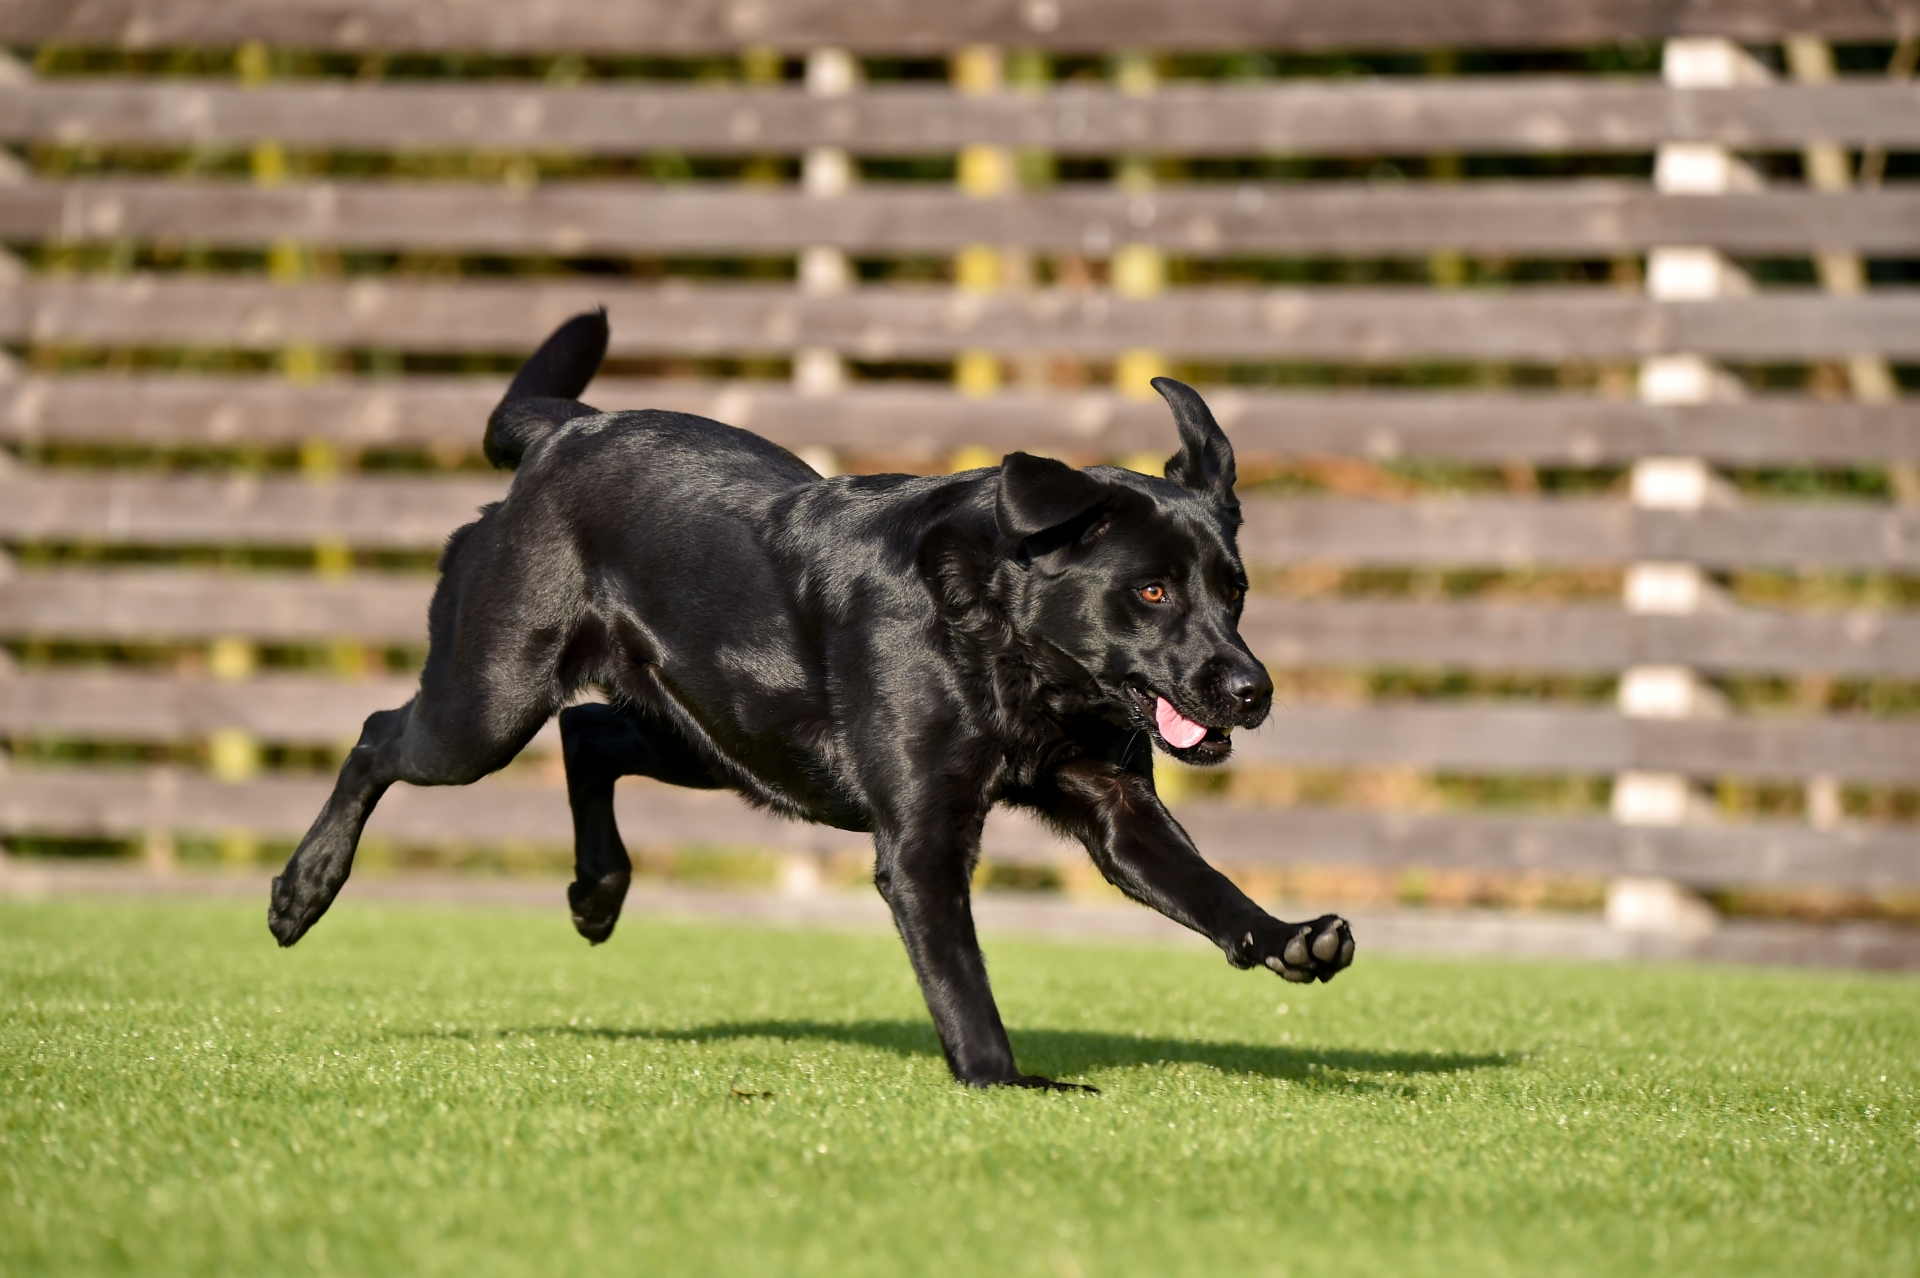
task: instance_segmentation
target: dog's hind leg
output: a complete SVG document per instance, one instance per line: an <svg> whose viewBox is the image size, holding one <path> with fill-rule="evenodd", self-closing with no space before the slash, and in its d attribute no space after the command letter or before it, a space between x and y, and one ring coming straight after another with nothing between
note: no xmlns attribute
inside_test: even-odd
<svg viewBox="0 0 1920 1278"><path fill-rule="evenodd" d="M614 782L621 776L638 775L689 788L714 789L721 785L690 744L666 720L643 709L584 704L564 709L559 718L575 838L576 874L568 892L575 929L594 945L605 941L614 929L631 882L631 862L618 831L613 806Z"/></svg>
<svg viewBox="0 0 1920 1278"><path fill-rule="evenodd" d="M293 945L324 912L346 882L361 833L376 804L396 777L394 757L414 705L413 701L398 709L377 711L366 720L361 735L342 766L333 791L280 876L273 880L269 914L269 928L283 947Z"/></svg>
<svg viewBox="0 0 1920 1278"><path fill-rule="evenodd" d="M457 678L448 660L438 651L430 655L419 695L400 709L377 712L367 719L360 738L341 767L334 790L272 888L268 926L283 947L296 943L326 911L348 878L361 833L380 798L396 780L423 786L470 784L512 760L553 712L551 683L530 673L496 682Z"/></svg>
<svg viewBox="0 0 1920 1278"><path fill-rule="evenodd" d="M538 494L518 498L514 493L450 537L440 565L442 576L429 611L429 650L418 695L403 708L373 714L340 771L335 788L273 888L268 923L282 946L292 945L319 919L345 883L363 828L380 798L396 780L424 786L468 784L510 762L581 681L594 653L583 579L563 521ZM608 336L605 311L578 315L560 326L521 368L491 419L483 443L488 461L511 470L527 451L572 418L596 412L576 401L604 357Z"/></svg>

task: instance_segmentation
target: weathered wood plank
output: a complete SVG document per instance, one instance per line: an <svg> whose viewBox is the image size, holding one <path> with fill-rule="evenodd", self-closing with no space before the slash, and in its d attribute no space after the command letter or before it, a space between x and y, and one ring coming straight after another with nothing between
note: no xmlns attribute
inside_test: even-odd
<svg viewBox="0 0 1920 1278"><path fill-rule="evenodd" d="M1257 656L1275 668L1392 666L1489 672L1537 671L1597 673L1650 664L1681 665L1716 673L1816 672L1920 678L1920 616L1869 612L1799 614L1753 609L1680 615L1634 615L1613 606L1577 605L1545 606L1502 603L1426 603L1397 600L1357 600L1307 603L1277 600L1256 593L1250 597L1241 629Z"/></svg>
<svg viewBox="0 0 1920 1278"><path fill-rule="evenodd" d="M1463 773L1610 774L1632 769L1793 781L1820 772L1858 781L1920 783L1920 723L1843 718L1628 719L1609 709L1554 705L1410 702L1359 707L1296 705L1281 707L1260 731L1240 733L1235 755L1245 763L1297 766L1400 765ZM355 739L367 714L405 704L417 687L409 678L351 681L287 674L227 683L118 669L27 672L0 680L0 734L125 742L167 742L202 738L221 728L237 728L270 743L331 744ZM550 753L557 740L550 724L532 750Z"/></svg>
<svg viewBox="0 0 1920 1278"><path fill-rule="evenodd" d="M1209 859L1227 866L1349 865L1589 875L1650 874L1703 885L1820 885L1882 890L1920 884L1920 837L1905 829L1868 827L1825 831L1781 823L1655 829L1624 827L1600 820L1482 814L1410 815L1309 808L1265 809L1189 803L1177 813ZM328 793L326 781L271 778L233 786L173 770L130 772L77 768L0 773L0 833L133 838L152 828L211 833L238 827L289 840L302 834ZM559 788L493 778L471 787L442 789L392 788L378 808L367 833L403 843L529 843L562 849L572 841L563 792ZM628 844L638 847L698 843L804 851L865 847L865 837L766 818L728 796L625 782L616 793L616 812ZM987 855L1009 863L1057 863L1085 854L997 812L988 825Z"/></svg>
<svg viewBox="0 0 1920 1278"><path fill-rule="evenodd" d="M1920 511L1868 503L1779 503L1690 514L1640 509L1612 500L1423 499L1396 504L1335 498L1255 499L1247 501L1241 548L1254 562L1330 561L1402 565L1515 566L1604 564L1632 560L1686 560L1714 567L1777 566L1912 571L1920 567ZM255 475L158 477L126 473L45 471L20 466L0 475L0 540L170 545L310 545L331 539L374 548L430 549L506 490L507 478L471 476L440 478L361 476L324 483Z"/></svg>
<svg viewBox="0 0 1920 1278"><path fill-rule="evenodd" d="M265 643L310 643L348 636L369 643L425 646L427 608L435 580L423 574L361 574L339 581L292 573L225 574L181 569L94 569L22 572L0 581L0 636L105 641L201 641L228 634Z"/></svg>
<svg viewBox="0 0 1920 1278"><path fill-rule="evenodd" d="M1260 562L1312 561L1445 566L1490 565L1513 567L1598 564L1652 560L1683 560L1721 568L1762 565L1911 571L1920 566L1920 512L1865 504L1806 505L1778 503L1689 514L1640 508L1603 500L1426 499L1397 503L1328 499L1248 502L1239 544L1249 559Z"/></svg>
<svg viewBox="0 0 1920 1278"><path fill-rule="evenodd" d="M220 729L239 729L270 744L341 744L356 740L366 717L375 710L400 707L417 692L417 679L389 677L350 681L298 674L269 674L241 681L189 678L124 669L96 668L29 672L0 680L0 734L115 742L171 742L203 738Z"/></svg>
<svg viewBox="0 0 1920 1278"><path fill-rule="evenodd" d="M338 540L360 547L424 550L439 546L454 529L476 517L479 507L505 495L508 476L426 478L361 476L332 483L243 475L221 478L189 476L158 478L111 472L37 472L21 468L0 475L0 540L144 544L298 546Z"/></svg>
<svg viewBox="0 0 1920 1278"><path fill-rule="evenodd" d="M1852 828L1830 831L1778 822L1656 828L1623 826L1603 819L1524 816L1485 813L1430 815L1294 808L1277 811L1192 803L1179 809L1179 818L1211 860L1230 865L1352 865L1386 869L1411 867L1619 877L1624 874L1667 878L1704 887L1818 885L1884 889L1920 883L1920 836L1905 828Z"/></svg>
<svg viewBox="0 0 1920 1278"><path fill-rule="evenodd" d="M1168 83L1149 96L1070 84L1045 91L963 96L941 87L876 86L836 99L787 90L606 83L560 88L522 81L485 84L289 82L246 88L227 81L92 79L74 77L0 86L0 141L78 146L241 147L269 137L291 147L358 150L506 148L618 156L667 149L703 154L793 153L825 144L868 155L952 152L967 144L1042 147L1063 155L1152 152L1197 156L1419 153L1431 150L1534 153L1648 151L1664 142L1705 142L1755 149L1791 149L1818 140L1896 148L1920 144L1920 87L1876 79L1699 90L1599 77L1294 81L1255 86Z"/></svg>
<svg viewBox="0 0 1920 1278"><path fill-rule="evenodd" d="M1720 673L1815 672L1920 679L1920 616L1869 612L1798 614L1752 609L1674 616L1629 614L1613 606L1424 603L1388 599L1297 603L1256 594L1250 598L1241 629L1257 656L1275 668L1398 666L1429 669L1602 673L1638 664L1678 664ZM173 569L72 569L24 572L0 581L0 637L93 641L192 642L230 634L264 642L316 642L345 636L371 643L422 646L433 579L425 574L361 574L342 582L282 573L225 574Z"/></svg>
<svg viewBox="0 0 1920 1278"><path fill-rule="evenodd" d="M1788 291L1700 302L1659 302L1615 289L1544 287L1503 292L1360 288L1187 288L1143 300L1057 290L982 296L933 287L868 288L837 295L807 295L783 286L585 283L424 283L398 279L281 287L253 279L137 275L121 278L34 278L0 295L0 339L55 344L277 347L293 342L448 351L526 351L567 316L603 303L610 311L614 355L779 352L827 346L863 359L941 358L967 348L1023 353L1037 348L1097 356L1140 347L1216 357L1386 363L1421 358L1555 363L1570 359L1627 359L1680 351L1747 360L1809 360L1874 349L1896 359L1920 356L1920 290L1883 290L1857 295Z"/></svg>
<svg viewBox="0 0 1920 1278"><path fill-rule="evenodd" d="M1704 777L1730 775L1769 780L1798 780L1822 771L1856 780L1910 783L1920 779L1920 724L1833 718L1686 720L1630 719L1610 709L1542 705L1408 703L1359 707L1282 706L1258 732L1237 734L1236 756L1248 763L1306 766L1399 765L1461 773L1610 774L1628 770L1669 771Z"/></svg>
<svg viewBox="0 0 1920 1278"><path fill-rule="evenodd" d="M0 386L0 438L11 444L133 444L164 448L229 448L239 445L277 447L323 437L344 448L478 447L484 421L506 387L507 378L430 376L374 380L333 379L301 386L269 377L122 376L81 374L56 376L24 375ZM729 393L727 386L601 378L594 381L595 394L610 408L710 406ZM735 391L732 399L756 405L765 397L789 398L784 384Z"/></svg>
<svg viewBox="0 0 1920 1278"><path fill-rule="evenodd" d="M241 827L268 837L297 839L318 812L332 786L329 779L266 777L238 785L179 770L119 771L77 768L0 773L0 830L86 837L129 837L154 828L206 834ZM564 787L494 776L470 787L416 788L400 783L387 792L368 827L367 837L430 845L461 841L490 845L528 843L564 850L573 842ZM616 791L616 813L628 843L639 848L699 844L805 851L869 845L865 836L778 820L752 810L730 794L627 783Z"/></svg>
<svg viewBox="0 0 1920 1278"><path fill-rule="evenodd" d="M247 39L314 49L702 54L758 45L797 50L828 44L873 53L944 54L960 44L985 43L1067 50L1156 49L1421 49L1446 46L1544 48L1685 35L1718 35L1758 43L1798 31L1852 40L1888 40L1900 33L1895 8L1875 0L1594 0L1539 6L1447 0L1416 5L1397 0L977 0L928 6L873 0L769 0L748 6L721 0L599 0L512 7L466 0L288 0L267 6L242 0L94 0L80 6L56 0L7 0L0 4L0 40L16 44L228 47Z"/></svg>
<svg viewBox="0 0 1920 1278"><path fill-rule="evenodd" d="M828 202L794 189L754 190L731 184L666 187L619 182L554 182L517 190L496 183L353 181L263 187L232 181L90 178L13 186L0 203L0 239L17 242L191 241L214 247L259 246L283 239L367 250L437 249L505 253L790 253L813 243L860 253L936 253L982 242L1105 255L1120 243L1146 243L1193 257L1255 253L1405 255L1441 248L1536 255L1605 256L1676 243L1712 246L1739 253L1804 253L1814 246L1896 256L1920 250L1920 194L1895 188L1830 192L1789 189L1715 197L1662 195L1639 183L1483 182L1456 184L1170 185L1145 194L1068 186L1001 200L979 200L945 187L866 188Z"/></svg>
<svg viewBox="0 0 1920 1278"><path fill-rule="evenodd" d="M1851 464L1920 459L1920 400L1880 404L1773 396L1732 403L1665 405L1556 393L1265 391L1205 385L1204 393L1243 461L1269 461L1300 454L1360 456L1382 461L1405 457L1600 465L1649 456L1698 456L1726 464ZM19 445L54 443L180 447L285 446L318 436L348 447L478 447L482 424L506 384L503 377L421 377L296 385L262 377L29 375L0 386L0 439ZM1165 405L1096 390L1060 395L1008 391L985 403L934 385L856 384L837 397L797 396L785 382L606 379L596 379L589 398L604 409L655 408L696 413L748 428L787 447L821 446L849 452L935 459L974 443L1003 452L1026 448L1091 458L1174 448Z"/></svg>

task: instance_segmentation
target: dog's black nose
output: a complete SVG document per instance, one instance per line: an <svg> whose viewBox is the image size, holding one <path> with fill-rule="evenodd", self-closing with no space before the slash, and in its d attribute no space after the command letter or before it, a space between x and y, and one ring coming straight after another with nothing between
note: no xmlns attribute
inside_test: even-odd
<svg viewBox="0 0 1920 1278"><path fill-rule="evenodd" d="M1271 678L1258 666L1235 671L1229 674L1225 682L1225 692L1243 707L1251 707L1271 696L1273 689Z"/></svg>

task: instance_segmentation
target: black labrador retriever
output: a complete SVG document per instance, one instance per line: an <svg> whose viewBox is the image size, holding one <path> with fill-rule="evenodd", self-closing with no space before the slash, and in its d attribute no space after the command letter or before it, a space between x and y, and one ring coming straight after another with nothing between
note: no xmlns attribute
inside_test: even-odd
<svg viewBox="0 0 1920 1278"><path fill-rule="evenodd" d="M449 539L430 613L430 647L417 696L404 707L371 715L322 811L273 886L269 924L282 946L298 942L343 888L365 821L390 784L466 785L504 766L582 686L602 688L614 703L571 706L559 716L576 843L576 880L568 889L578 931L597 944L613 931L632 871L613 816L615 778L635 774L694 788L728 788L779 814L875 835L875 883L893 913L956 1079L972 1085L1057 1086L1018 1070L992 994L970 911L970 881L990 806L1021 805L1084 844L1105 877L1128 895L1214 941L1236 968L1267 967L1291 982L1326 981L1350 964L1355 945L1345 920L1277 921L1207 863L1155 794L1152 749L1193 765L1227 759L1232 727L1255 727L1269 714L1273 684L1236 632L1247 582L1234 539L1240 520L1232 448L1197 392L1166 377L1152 383L1171 405L1182 443L1161 478L1013 453L998 467L945 476L820 476L788 451L741 429L666 411L602 413L576 401L603 359L608 331L603 311L568 320L522 368L487 424L486 456L517 474L507 497Z"/></svg>

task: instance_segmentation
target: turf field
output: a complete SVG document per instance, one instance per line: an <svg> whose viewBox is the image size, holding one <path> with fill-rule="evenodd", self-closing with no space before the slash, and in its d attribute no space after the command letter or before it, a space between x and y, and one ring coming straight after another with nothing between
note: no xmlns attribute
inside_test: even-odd
<svg viewBox="0 0 1920 1278"><path fill-rule="evenodd" d="M1100 1096L966 1091L950 1084L898 943L892 937L627 921L609 945L590 951L552 914L340 907L294 952L273 949L262 905L0 904L0 1273L825 1274L1153 1275L1892 1274L1920 1272L1920 984L1912 980L1698 970L1362 959L1334 985L1303 990L1193 950L988 941L1000 996L1023 1066L1101 1087Z"/></svg>

